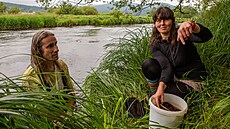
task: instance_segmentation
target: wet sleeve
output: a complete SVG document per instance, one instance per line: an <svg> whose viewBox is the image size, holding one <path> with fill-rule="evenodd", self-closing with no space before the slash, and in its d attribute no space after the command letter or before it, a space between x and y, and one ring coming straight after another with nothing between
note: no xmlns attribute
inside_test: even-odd
<svg viewBox="0 0 230 129"><path fill-rule="evenodd" d="M160 51L156 45L154 46L150 46L150 49L152 53L153 54L155 59L159 62L160 65L162 70L161 72L161 76L159 82L164 82L168 87L169 85L169 84L171 81L173 76L173 72L172 67L167 57Z"/></svg>
<svg viewBox="0 0 230 129"><path fill-rule="evenodd" d="M199 43L203 43L206 42L212 38L213 36L210 30L202 25L198 23L197 23L200 27L200 32L198 33L194 33L190 36L189 40L193 42Z"/></svg>

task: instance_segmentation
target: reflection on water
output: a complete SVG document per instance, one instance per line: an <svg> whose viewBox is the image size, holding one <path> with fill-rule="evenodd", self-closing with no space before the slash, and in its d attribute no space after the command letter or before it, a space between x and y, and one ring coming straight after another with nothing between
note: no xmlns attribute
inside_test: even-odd
<svg viewBox="0 0 230 129"><path fill-rule="evenodd" d="M96 36L97 34L101 29L102 28L97 28L91 29L93 28L89 29L83 29L82 32L80 32L75 36L84 37Z"/></svg>
<svg viewBox="0 0 230 129"><path fill-rule="evenodd" d="M82 83L84 79L90 72L94 68L98 67L101 58L105 53L104 45L112 42L112 39L122 37L126 34L127 29L131 30L134 29L139 28L144 25L133 25L126 27L122 26L110 27L104 27L84 26L80 26L69 28L64 27L50 28L45 29L54 33L57 39L59 48L59 54L60 58L64 60L68 64L70 73L73 78L79 83ZM8 76L9 77L18 75L22 75L30 63L30 47L33 34L39 30L24 30L22 31L0 31L0 72Z"/></svg>

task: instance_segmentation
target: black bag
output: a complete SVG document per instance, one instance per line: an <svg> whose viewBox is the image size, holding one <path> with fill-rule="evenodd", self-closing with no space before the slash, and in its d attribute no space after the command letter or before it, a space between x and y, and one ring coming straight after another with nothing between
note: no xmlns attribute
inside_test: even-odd
<svg viewBox="0 0 230 129"><path fill-rule="evenodd" d="M125 105L126 103L126 107L128 112L128 116L132 118L139 118L145 115L145 110L143 106L144 104L144 100L142 101L140 101L135 98L130 98L126 101Z"/></svg>

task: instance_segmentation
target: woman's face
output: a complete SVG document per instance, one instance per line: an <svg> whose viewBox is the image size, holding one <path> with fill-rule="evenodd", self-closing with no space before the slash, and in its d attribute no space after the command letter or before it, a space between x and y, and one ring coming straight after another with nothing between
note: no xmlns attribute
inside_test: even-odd
<svg viewBox="0 0 230 129"><path fill-rule="evenodd" d="M172 26L172 20L170 19L165 20L161 19L157 19L155 23L155 27L156 27L160 34L169 35L170 35L171 30Z"/></svg>
<svg viewBox="0 0 230 129"><path fill-rule="evenodd" d="M57 45L57 41L55 37L56 36L51 35L43 39L42 40L41 45L42 43L42 54L43 58L44 58L50 61L54 61L58 60L59 56L58 58L58 54L59 50Z"/></svg>

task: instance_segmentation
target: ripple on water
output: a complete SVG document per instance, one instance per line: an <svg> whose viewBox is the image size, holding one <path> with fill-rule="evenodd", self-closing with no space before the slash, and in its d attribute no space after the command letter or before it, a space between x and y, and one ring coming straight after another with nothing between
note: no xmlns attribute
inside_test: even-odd
<svg viewBox="0 0 230 129"><path fill-rule="evenodd" d="M89 43L98 43L100 41L98 40L90 40Z"/></svg>
<svg viewBox="0 0 230 129"><path fill-rule="evenodd" d="M98 32L98 31L102 30L99 28L95 29L89 28L91 29L84 29L83 32L79 32L76 36L83 37L96 36Z"/></svg>
<svg viewBox="0 0 230 129"><path fill-rule="evenodd" d="M0 40L12 40L17 38L17 36L13 35L3 35L5 36L0 36Z"/></svg>
<svg viewBox="0 0 230 129"><path fill-rule="evenodd" d="M35 32L32 31L21 31L20 33L19 31L19 36L21 39L28 38L32 38L33 37L33 33Z"/></svg>
<svg viewBox="0 0 230 129"><path fill-rule="evenodd" d="M13 31L1 31L0 34L0 44L5 44L6 42L4 41L13 40L17 38L17 34L16 36Z"/></svg>

